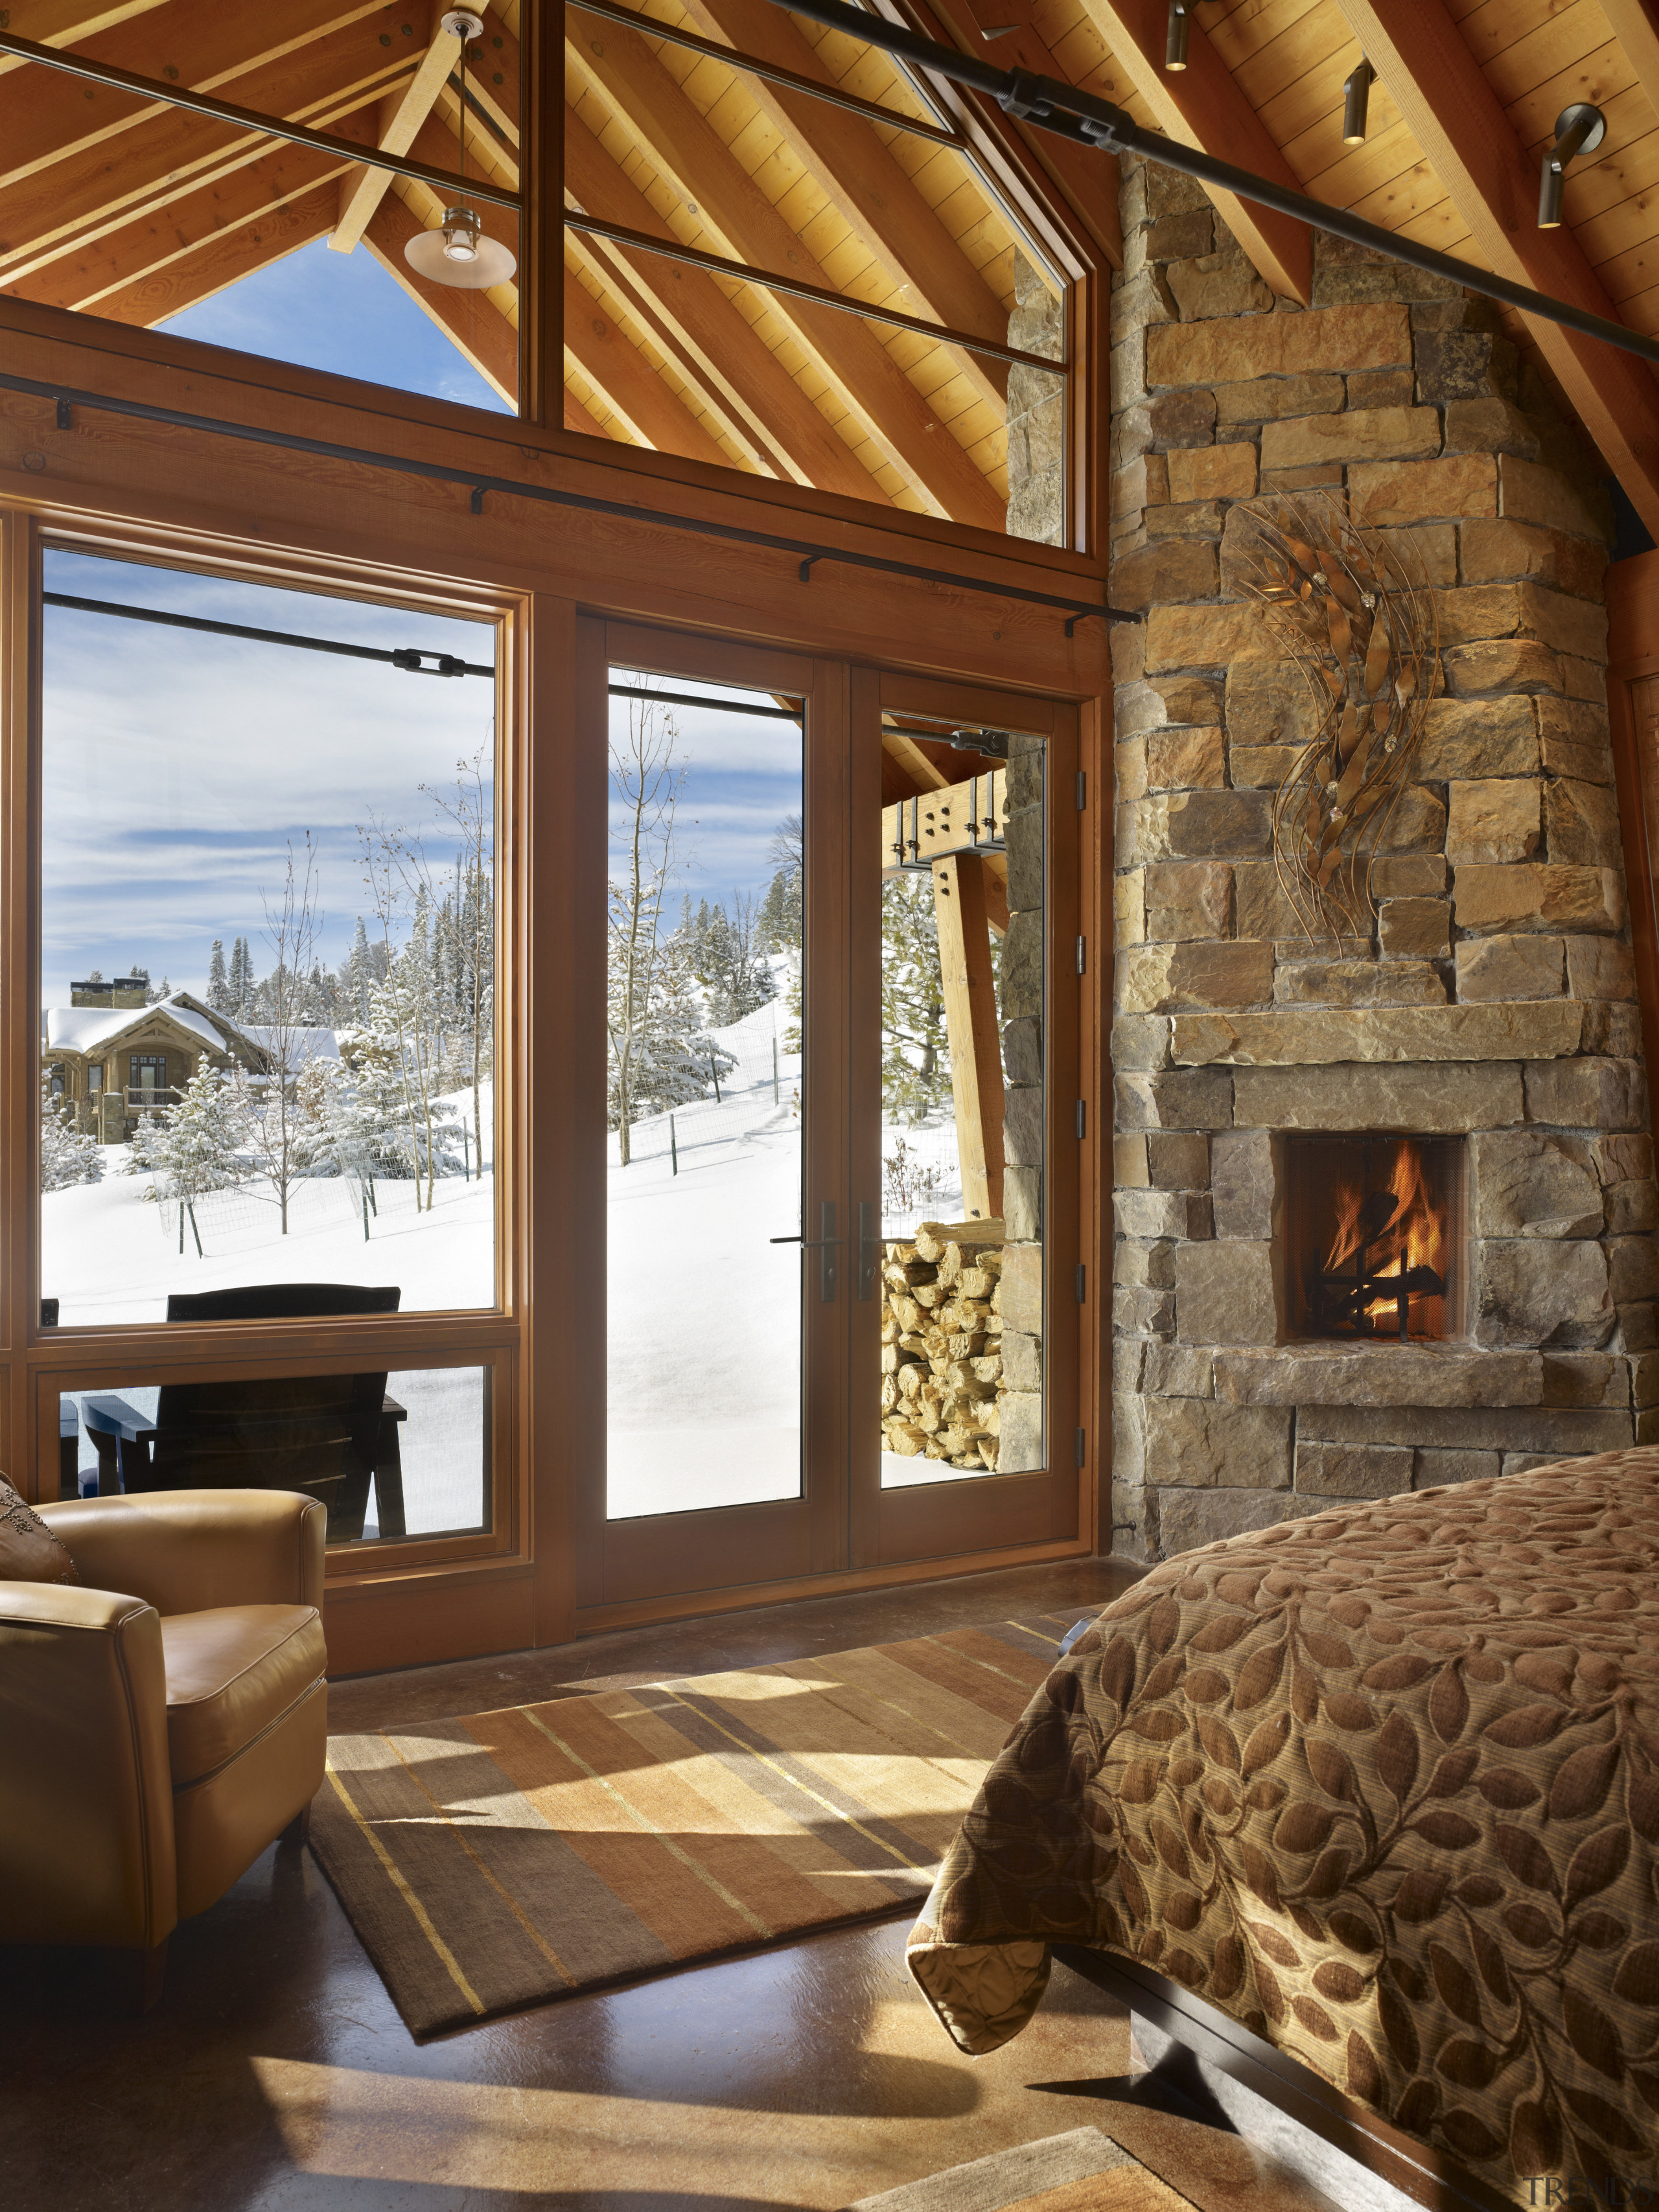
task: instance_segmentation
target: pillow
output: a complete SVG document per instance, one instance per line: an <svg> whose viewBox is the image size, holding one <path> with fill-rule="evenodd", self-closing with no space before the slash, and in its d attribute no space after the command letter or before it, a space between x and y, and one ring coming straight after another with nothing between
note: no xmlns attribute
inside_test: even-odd
<svg viewBox="0 0 1659 2212"><path fill-rule="evenodd" d="M68 1549L5 1479L0 1475L0 1579L80 1585L82 1578Z"/></svg>

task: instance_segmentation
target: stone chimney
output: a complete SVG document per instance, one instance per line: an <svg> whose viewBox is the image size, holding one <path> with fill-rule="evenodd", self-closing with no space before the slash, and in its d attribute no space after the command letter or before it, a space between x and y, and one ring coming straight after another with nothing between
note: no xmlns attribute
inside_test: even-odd
<svg viewBox="0 0 1659 2212"><path fill-rule="evenodd" d="M1344 1501L1472 1479L1659 1437L1656 1194L1606 702L1605 571L1610 527L1601 467L1481 300L1322 237L1310 310L1273 299L1192 182L1133 160L1123 164L1124 270L1114 295L1111 599L1146 617L1116 632L1116 1206L1115 1534L1117 1549L1150 1559ZM1234 566L1243 505L1275 493L1332 498L1434 591L1440 629L1436 685L1409 785L1371 872L1376 912L1368 938L1310 939L1285 895L1274 857L1273 796L1312 727L1306 685ZM1457 1341L1297 1341L1284 1255L1286 1143L1309 1131L1458 1138L1468 1165L1465 1322Z"/></svg>

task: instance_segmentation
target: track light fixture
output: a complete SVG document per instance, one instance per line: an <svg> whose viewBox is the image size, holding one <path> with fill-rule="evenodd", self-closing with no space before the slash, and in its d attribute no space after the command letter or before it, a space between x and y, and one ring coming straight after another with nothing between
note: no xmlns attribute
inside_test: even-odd
<svg viewBox="0 0 1659 2212"><path fill-rule="evenodd" d="M1369 61L1362 58L1343 84L1344 100L1343 143L1350 147L1364 142L1368 125L1369 92L1375 78L1375 71Z"/></svg>
<svg viewBox="0 0 1659 2212"><path fill-rule="evenodd" d="M1578 103L1564 109L1557 119L1555 142L1544 156L1540 180L1538 223L1540 229L1552 229L1562 225L1565 172L1568 163L1578 154L1593 152L1605 138L1606 119L1601 109L1589 103Z"/></svg>
<svg viewBox="0 0 1659 2212"><path fill-rule="evenodd" d="M406 261L418 273L434 282L459 289L484 289L507 282L514 273L517 260L508 248L484 235L482 220L475 209L463 203L446 208L439 229L423 231L408 241L404 250ZM452 9L441 17L440 30L457 37L457 69L459 100L460 173L464 179L465 153L465 52L468 40L483 36L483 17L468 9Z"/></svg>
<svg viewBox="0 0 1659 2212"><path fill-rule="evenodd" d="M1167 25L1165 69L1171 72L1184 70L1188 65L1189 25L1189 0L1170 0Z"/></svg>

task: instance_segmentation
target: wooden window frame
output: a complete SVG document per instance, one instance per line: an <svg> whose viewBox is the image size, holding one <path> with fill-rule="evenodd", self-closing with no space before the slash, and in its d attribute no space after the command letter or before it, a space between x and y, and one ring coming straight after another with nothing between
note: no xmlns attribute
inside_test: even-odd
<svg viewBox="0 0 1659 2212"><path fill-rule="evenodd" d="M139 1387L222 1377L487 1365L495 1371L491 1413L491 1524L488 1531L331 1547L326 1567L330 1593L368 1589L392 1578L531 1567L527 1385L522 1358L529 1248L523 1067L529 1024L526 950L532 930L524 812L530 754L526 718L528 594L436 584L429 575L386 568L368 577L359 564L143 525L97 525L48 509L0 520L0 635L9 680L8 740L0 769L7 839L0 870L0 921L9 950L0 977L4 1146L0 1260L13 1353L9 1405L0 1427L0 1462L33 1499L57 1499L56 1416L48 1401L61 1391ZM39 1036L43 741L42 557L58 546L176 571L308 591L324 597L490 621L494 644L496 950L495 1305L316 1322L115 1323L40 1327L38 1054L19 1045ZM28 1465L21 1450L30 1425L40 1440Z"/></svg>

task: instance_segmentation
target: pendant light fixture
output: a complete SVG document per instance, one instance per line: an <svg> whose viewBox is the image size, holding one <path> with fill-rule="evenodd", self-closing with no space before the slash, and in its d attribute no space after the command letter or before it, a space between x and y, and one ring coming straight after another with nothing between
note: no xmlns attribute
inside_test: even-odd
<svg viewBox="0 0 1659 2212"><path fill-rule="evenodd" d="M1189 20L1191 0L1170 0L1166 27L1166 56L1164 66L1168 72L1185 71L1188 64Z"/></svg>
<svg viewBox="0 0 1659 2212"><path fill-rule="evenodd" d="M516 260L510 249L484 235L481 216L464 199L446 208L440 228L424 230L405 244L405 259L416 272L429 280L457 289L483 289L505 283L515 274ZM465 51L467 41L483 36L483 18L467 9L453 9L441 16L441 31L453 34L458 40L457 89L459 111L460 176L465 178Z"/></svg>
<svg viewBox="0 0 1659 2212"><path fill-rule="evenodd" d="M1375 78L1375 70L1367 59L1363 58L1344 82L1344 117L1342 136L1344 144L1352 147L1363 143L1366 137L1368 125L1369 93Z"/></svg>

